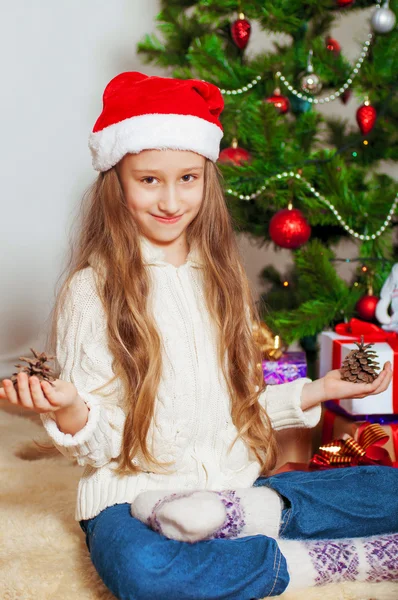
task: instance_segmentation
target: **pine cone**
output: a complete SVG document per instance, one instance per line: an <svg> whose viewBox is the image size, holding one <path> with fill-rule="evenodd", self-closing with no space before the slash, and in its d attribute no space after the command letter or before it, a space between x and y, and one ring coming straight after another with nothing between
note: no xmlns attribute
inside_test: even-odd
<svg viewBox="0 0 398 600"><path fill-rule="evenodd" d="M358 383L371 383L377 378L378 374L375 370L379 368L379 364L375 360L377 353L369 349L374 345L371 343L364 345L364 338L362 335L361 337L360 343L356 342L354 343L358 346L358 350L351 350L345 359L340 369L340 372L343 380Z"/></svg>
<svg viewBox="0 0 398 600"><path fill-rule="evenodd" d="M20 370L12 375L11 377L14 387L17 387L17 376L19 372L26 372L29 377L34 375L40 379L38 380L44 380L49 382L54 387L53 381L56 379L56 374L49 366L45 364L47 361L55 358L54 356L48 355L45 352L39 353L32 348L30 349L35 357L34 359L23 357L24 356L18 358L28 363L28 366L23 366L18 364L14 365L20 369Z"/></svg>

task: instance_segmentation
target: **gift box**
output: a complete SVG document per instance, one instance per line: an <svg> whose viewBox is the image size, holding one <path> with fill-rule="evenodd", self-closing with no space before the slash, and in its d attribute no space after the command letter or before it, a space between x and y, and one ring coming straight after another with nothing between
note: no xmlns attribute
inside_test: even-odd
<svg viewBox="0 0 398 600"><path fill-rule="evenodd" d="M321 441L321 447L333 441L342 439L347 435L358 440L358 433L367 426L374 424L367 421L359 420L355 420L326 408L323 417L323 421ZM383 421L376 424L381 427L387 437L387 441L383 440L379 443L388 452L394 467L398 467L398 415L395 422L384 423Z"/></svg>
<svg viewBox="0 0 398 600"><path fill-rule="evenodd" d="M355 398L348 400L334 399L348 414L354 415L389 414L398 414L398 335L394 332L387 332L375 325L352 318L349 323L341 323L336 326L335 331L326 331L321 333L320 340L320 359L319 376L323 377L328 371L340 368L345 358L352 349L359 349L355 342L360 340L363 335L365 343L373 343L372 349L377 353L377 360L381 369L386 361L390 361L393 369L393 376L392 381L387 390L379 394L362 398Z"/></svg>
<svg viewBox="0 0 398 600"><path fill-rule="evenodd" d="M272 385L286 383L306 376L307 372L307 365L305 352L300 351L284 352L279 359L274 361L268 360L262 361L262 366L265 383Z"/></svg>

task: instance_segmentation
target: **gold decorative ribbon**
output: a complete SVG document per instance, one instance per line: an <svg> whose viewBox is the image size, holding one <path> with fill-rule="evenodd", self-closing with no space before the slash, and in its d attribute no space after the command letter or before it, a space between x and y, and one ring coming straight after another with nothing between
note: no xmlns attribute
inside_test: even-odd
<svg viewBox="0 0 398 600"><path fill-rule="evenodd" d="M310 468L316 469L378 464L388 466L392 466L392 460L387 450L381 447L388 441L389 436L379 424L364 423L360 425L356 433L356 439L345 433L341 439L337 439L321 446L310 462Z"/></svg>

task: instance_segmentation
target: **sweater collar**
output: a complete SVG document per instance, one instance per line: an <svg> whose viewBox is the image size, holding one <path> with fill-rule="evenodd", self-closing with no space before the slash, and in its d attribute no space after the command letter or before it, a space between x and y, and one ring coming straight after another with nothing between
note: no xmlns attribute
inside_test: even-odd
<svg viewBox="0 0 398 600"><path fill-rule="evenodd" d="M149 241L145 236L140 235L139 239L141 247L141 251L144 264L149 265L157 265L164 266L171 265L167 261L163 249ZM200 268L204 266L204 264L201 258L201 254L197 246L192 246L188 254L185 264ZM105 272L103 261L100 257L91 255L88 261L89 265L101 272Z"/></svg>
<svg viewBox="0 0 398 600"><path fill-rule="evenodd" d="M171 263L167 262L164 250L160 247L156 245L143 235L140 235L139 240L140 238L141 250L144 264L168 265ZM187 256L186 262L183 264L191 264L198 267L202 266L203 264L199 250L196 246L192 246Z"/></svg>

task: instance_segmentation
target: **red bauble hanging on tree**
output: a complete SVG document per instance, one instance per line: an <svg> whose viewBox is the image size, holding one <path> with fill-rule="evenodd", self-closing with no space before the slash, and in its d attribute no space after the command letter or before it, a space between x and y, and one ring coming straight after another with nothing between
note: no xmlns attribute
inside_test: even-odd
<svg viewBox="0 0 398 600"><path fill-rule="evenodd" d="M283 96L279 88L276 88L274 91L272 96L268 97L265 101L274 105L281 114L287 113L290 107L290 103L287 97Z"/></svg>
<svg viewBox="0 0 398 600"><path fill-rule="evenodd" d="M234 138L232 142L232 146L228 148L223 149L220 153L218 160L218 162L223 163L231 163L238 166L242 165L242 164L251 160L251 154L246 150L238 146L237 138Z"/></svg>
<svg viewBox="0 0 398 600"><path fill-rule="evenodd" d="M232 38L237 47L242 50L246 47L249 41L251 30L251 25L249 21L245 18L243 13L240 13L238 19L232 23L231 28L231 32Z"/></svg>
<svg viewBox="0 0 398 600"><path fill-rule="evenodd" d="M377 116L377 112L375 108L371 106L368 100L366 100L363 105L359 107L356 113L356 118L360 129L363 135L367 135L373 128L376 121Z"/></svg>
<svg viewBox="0 0 398 600"><path fill-rule="evenodd" d="M378 303L379 298L373 295L369 294L364 296L357 302L356 307L359 316L362 320L369 321L373 320L375 317L376 307Z"/></svg>
<svg viewBox="0 0 398 600"><path fill-rule="evenodd" d="M311 234L311 228L303 214L299 209L290 208L289 204L289 208L278 211L272 218L269 225L269 230L270 236L274 243L283 248L295 249L301 246L307 242Z"/></svg>
<svg viewBox="0 0 398 600"><path fill-rule="evenodd" d="M354 4L355 0L337 0L337 5L342 8L343 7L347 7Z"/></svg>
<svg viewBox="0 0 398 600"><path fill-rule="evenodd" d="M325 39L326 49L332 52L337 56L339 55L341 51L341 47L339 43L333 38L329 36Z"/></svg>

